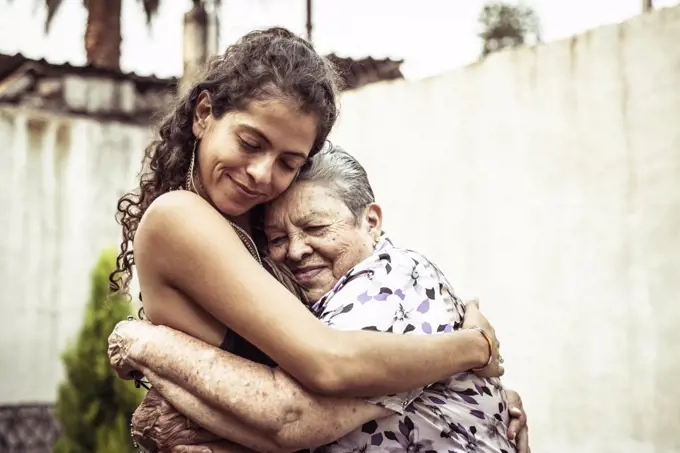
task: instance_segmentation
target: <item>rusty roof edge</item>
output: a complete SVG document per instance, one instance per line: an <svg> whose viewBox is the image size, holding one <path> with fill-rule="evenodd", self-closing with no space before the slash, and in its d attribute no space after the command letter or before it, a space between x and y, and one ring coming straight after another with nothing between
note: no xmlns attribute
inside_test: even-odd
<svg viewBox="0 0 680 453"><path fill-rule="evenodd" d="M180 79L176 77L162 78L155 75L140 75L133 71L131 72L96 67L90 64L83 66L76 66L69 62L59 63L52 63L44 58L36 59L27 57L19 52L13 55L0 54L0 96L10 86L31 71L35 71L36 75L45 77L70 73L78 74L85 77L107 77L120 80L129 80L136 84L142 91L153 86L161 87L165 90L176 90ZM400 69L404 61L403 59L396 60L389 57L378 59L369 56L362 58L342 57L333 52L325 56L336 66L341 76L350 78L359 76L363 73L372 72L378 79L372 82L383 80L391 80L405 77ZM351 80L345 80L345 89L351 89L356 83ZM3 62L6 69L3 74Z"/></svg>
<svg viewBox="0 0 680 453"><path fill-rule="evenodd" d="M333 53L326 55L326 58L331 59L335 59L345 61L359 62L366 61L370 61L384 63L390 62L400 64L404 64L404 59L393 59L390 57L386 57L381 59L377 59L369 56L363 58L345 57L340 56L336 53Z"/></svg>
<svg viewBox="0 0 680 453"><path fill-rule="evenodd" d="M34 71L38 72L40 68L38 64L34 61L28 60L21 64L17 68L10 72L8 74L4 79L0 80L0 98L4 96L8 91L11 97L12 93L11 94L12 89L17 83L21 83L22 80L29 72Z"/></svg>
<svg viewBox="0 0 680 453"><path fill-rule="evenodd" d="M179 77L169 77L165 78L154 75L140 75L133 71L129 72L125 72L121 70L110 69L97 67L90 64L82 66L74 65L70 62L58 63L54 63L49 61L44 58L37 59L28 57L20 53L16 53L12 55L0 53L0 57L5 57L9 59L23 59L24 61L15 69L10 69L7 76L10 76L26 64L33 63L37 69L48 69L52 68L58 70L79 72L84 73L90 73L90 75L105 76L130 79L137 82L144 83L175 84L179 81Z"/></svg>

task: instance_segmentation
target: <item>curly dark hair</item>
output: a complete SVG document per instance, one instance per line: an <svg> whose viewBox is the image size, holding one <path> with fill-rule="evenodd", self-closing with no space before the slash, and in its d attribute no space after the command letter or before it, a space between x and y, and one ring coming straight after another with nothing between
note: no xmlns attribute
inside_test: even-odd
<svg viewBox="0 0 680 453"><path fill-rule="evenodd" d="M181 99L161 122L158 137L146 148L138 189L124 195L118 202L116 220L122 225L123 235L115 270L109 276L111 291L116 292L127 292L134 264L132 245L139 223L146 210L157 197L172 190L181 188L189 168L195 137L192 130L195 105L201 92L207 91L210 97L213 115L219 118L228 111L245 109L253 101L269 99L285 99L295 102L303 112L317 116L317 134L309 157L321 149L338 115L336 99L336 74L331 64L316 52L310 43L281 27L249 32L226 49L225 53L210 60L200 81Z"/></svg>

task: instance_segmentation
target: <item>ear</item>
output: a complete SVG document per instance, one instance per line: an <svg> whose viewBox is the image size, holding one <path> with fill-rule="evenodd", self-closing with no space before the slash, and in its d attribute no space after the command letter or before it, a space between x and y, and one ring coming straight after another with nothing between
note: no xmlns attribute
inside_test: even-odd
<svg viewBox="0 0 680 453"><path fill-rule="evenodd" d="M192 131L195 137L201 139L203 136L208 125L209 120L212 116L212 106L209 94L208 92L204 90L198 96L194 110L194 115L193 120Z"/></svg>
<svg viewBox="0 0 680 453"><path fill-rule="evenodd" d="M366 229L368 233L375 241L379 240L382 230L382 210L380 206L376 203L371 203L366 207L364 214L363 222Z"/></svg>

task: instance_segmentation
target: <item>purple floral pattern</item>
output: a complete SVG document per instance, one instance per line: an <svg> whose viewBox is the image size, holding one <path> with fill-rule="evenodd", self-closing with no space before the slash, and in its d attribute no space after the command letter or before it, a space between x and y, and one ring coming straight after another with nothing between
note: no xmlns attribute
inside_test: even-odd
<svg viewBox="0 0 680 453"><path fill-rule="evenodd" d="M425 453L448 452L513 453L517 450L507 438L507 426L509 418L506 396L499 379L481 379L472 373L461 373L446 380L402 394L366 399L370 402L394 411L394 415L370 422L335 442L315 450L319 453L376 452L398 453L402 452ZM327 294L311 308L320 319L335 328L343 330L370 330L403 334L436 334L461 329L464 315L464 305L455 295L447 279L437 267L420 254L393 246L387 237L383 236L374 254L346 273Z"/></svg>

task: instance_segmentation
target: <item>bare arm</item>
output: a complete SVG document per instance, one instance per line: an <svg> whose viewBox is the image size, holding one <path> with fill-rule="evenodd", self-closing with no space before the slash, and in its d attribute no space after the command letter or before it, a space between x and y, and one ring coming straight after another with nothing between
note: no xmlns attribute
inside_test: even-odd
<svg viewBox="0 0 680 453"><path fill-rule="evenodd" d="M154 386L149 391L140 405L134 412L131 422L131 433L134 439L141 445L153 451L155 450L164 452L173 451L179 446L193 446L224 441L221 437L195 424L203 420L203 413L197 413L197 421L189 419L168 402L160 393L158 388ZM246 442L258 451L278 451L277 447L267 439L235 421L232 421L222 428L223 432L229 433L230 437L240 438L244 435ZM195 397L188 395L190 397L177 400L183 405L182 410L186 409L190 411L198 403ZM163 387L163 382L154 377L154 382Z"/></svg>
<svg viewBox="0 0 680 453"><path fill-rule="evenodd" d="M141 280L143 269L153 269L167 286L177 289L274 359L283 368L306 387L321 393L354 396L370 396L390 394L424 386L453 374L483 365L488 357L488 346L481 334L471 331L460 331L448 334L409 336L359 331L336 331L315 318L300 302L253 260L230 226L217 211L195 194L179 191L166 194L156 200L144 215L135 238L135 260L139 268ZM147 313L156 323L164 324L162 302L149 304ZM173 352L173 357L194 357L201 354L200 348L193 344L186 354ZM193 370L196 364L175 362L175 369ZM168 351L181 345L166 343L161 348ZM154 348L150 346L147 353L152 354Z"/></svg>
<svg viewBox="0 0 680 453"><path fill-rule="evenodd" d="M368 421L390 415L391 411L359 399L327 397L311 393L280 369L274 369L244 359L213 347L180 332L143 322L123 322L111 336L110 358L115 365L125 355L127 365L143 373L159 392L185 415L220 436L254 448L232 432L223 429L232 429L234 421L268 438L277 445L300 448L324 444L339 438ZM132 336L139 338L130 349L125 348L126 339ZM209 413L210 419L203 419ZM182 399L190 399L187 404Z"/></svg>
<svg viewBox="0 0 680 453"><path fill-rule="evenodd" d="M332 442L371 420L381 418L393 412L360 400L317 397L304 393L296 393L300 386L287 376L282 376L277 386L273 388L266 384L257 391L256 400L251 402L249 406L260 405L267 420L250 420L252 424L247 424L235 418L230 411L209 404L171 381L161 377L149 370L145 370L145 374L153 386L152 391L157 391L184 415L204 428L220 437L259 451L287 452L307 448L312 448ZM282 397L275 396L288 393L291 401L287 403L288 412L282 413L280 409ZM248 387L251 381L246 381L230 391L239 393L244 386ZM244 408L241 413L249 413L249 408ZM267 414L267 407L271 410Z"/></svg>

